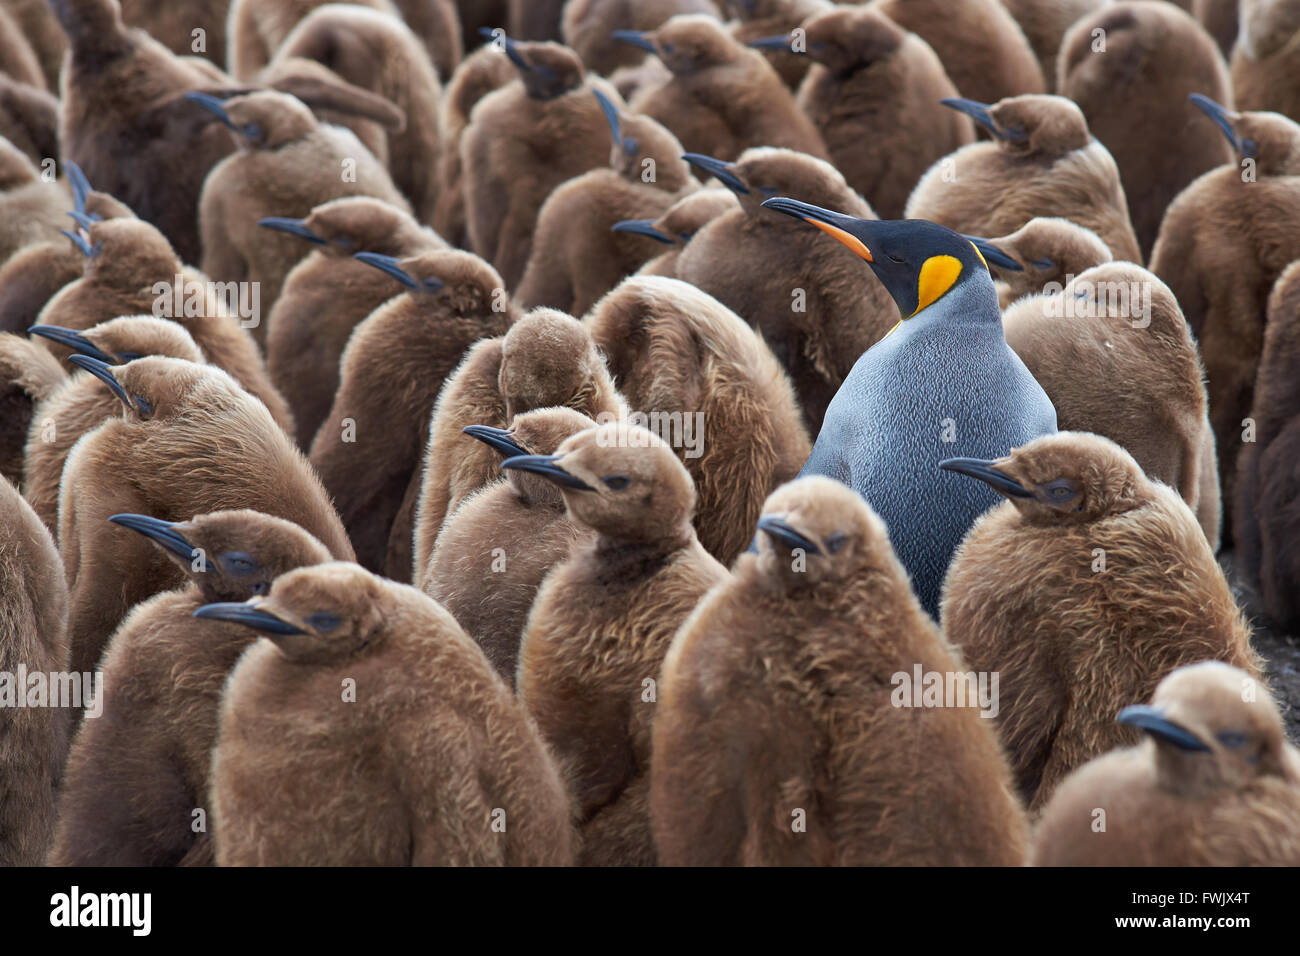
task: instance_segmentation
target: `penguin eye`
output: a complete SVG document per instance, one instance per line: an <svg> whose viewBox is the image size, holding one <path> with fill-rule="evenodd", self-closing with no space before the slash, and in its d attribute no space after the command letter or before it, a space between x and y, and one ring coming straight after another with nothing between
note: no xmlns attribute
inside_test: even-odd
<svg viewBox="0 0 1300 956"><path fill-rule="evenodd" d="M154 405L139 395L133 395L132 399L140 416L147 419L152 416L154 409Z"/></svg>
<svg viewBox="0 0 1300 956"><path fill-rule="evenodd" d="M248 575L257 569L257 564L247 552L229 552L221 555L219 559L224 568L230 573L238 575Z"/></svg>
<svg viewBox="0 0 1300 956"><path fill-rule="evenodd" d="M1055 263L1049 258L1044 258L1039 260L1035 260L1029 263L1039 270L1047 270L1053 267Z"/></svg>
<svg viewBox="0 0 1300 956"><path fill-rule="evenodd" d="M334 239L333 242L340 247L346 250L351 250L357 248L357 242L350 238L341 236Z"/></svg>
<svg viewBox="0 0 1300 956"><path fill-rule="evenodd" d="M1232 749L1237 749L1243 746L1247 741L1247 737L1245 733L1234 731L1227 731L1217 735L1217 739L1225 746Z"/></svg>
<svg viewBox="0 0 1300 956"><path fill-rule="evenodd" d="M833 554L840 552L848 540L848 536L844 533L837 533L826 539L825 544L828 551Z"/></svg>
<svg viewBox="0 0 1300 956"><path fill-rule="evenodd" d="M1258 154L1258 145L1256 141L1252 139L1244 139L1242 142L1242 153L1248 158L1257 158Z"/></svg>
<svg viewBox="0 0 1300 956"><path fill-rule="evenodd" d="M327 632L337 627L341 620L335 615L328 612L322 611L315 613L304 619L304 623L308 624L311 628L319 632Z"/></svg>
<svg viewBox="0 0 1300 956"><path fill-rule="evenodd" d="M252 586L250 590L253 595L263 596L269 593L270 585L268 581L259 581Z"/></svg>
<svg viewBox="0 0 1300 956"><path fill-rule="evenodd" d="M903 263L904 259L900 257L896 256L892 254L888 254L888 258L892 261L896 263Z"/></svg>
<svg viewBox="0 0 1300 956"><path fill-rule="evenodd" d="M764 195L775 195L778 191L775 187L763 186L758 187Z"/></svg>
<svg viewBox="0 0 1300 956"><path fill-rule="evenodd" d="M242 128L242 132L249 140L258 141L263 138L263 132L260 126L255 123L248 123Z"/></svg>
<svg viewBox="0 0 1300 956"><path fill-rule="evenodd" d="M672 55L675 51L675 44L665 44L662 46L662 50L665 55Z"/></svg>
<svg viewBox="0 0 1300 956"><path fill-rule="evenodd" d="M1078 494L1076 484L1069 479L1058 479L1047 484L1042 487L1045 502L1054 507L1059 507L1072 501Z"/></svg>
<svg viewBox="0 0 1300 956"><path fill-rule="evenodd" d="M627 487L629 480L626 476L620 475L612 475L602 479L605 484L610 488L614 490L621 490Z"/></svg>
<svg viewBox="0 0 1300 956"><path fill-rule="evenodd" d="M634 156L639 152L639 144L636 139L629 137L625 137L622 144L625 155Z"/></svg>
<svg viewBox="0 0 1300 956"><path fill-rule="evenodd" d="M141 353L127 351L118 353L118 357L121 361L123 363L129 362L142 357Z"/></svg>

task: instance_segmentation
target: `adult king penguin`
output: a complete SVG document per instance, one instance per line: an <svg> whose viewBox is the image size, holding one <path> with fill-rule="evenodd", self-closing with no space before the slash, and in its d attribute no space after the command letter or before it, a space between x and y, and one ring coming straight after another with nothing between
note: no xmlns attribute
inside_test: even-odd
<svg viewBox="0 0 1300 956"><path fill-rule="evenodd" d="M969 239L938 224L920 220L863 220L783 197L764 201L764 206L808 222L831 235L865 260L898 304L903 321L860 356L829 405L818 438L799 476L821 474L854 488L886 522L895 551L909 573L922 604L932 616L937 614L940 588L953 551L976 518L999 499L990 489L967 489L937 467L941 459L967 454L960 449L984 449L1003 456L1019 444L1056 431L1056 411L1041 386L1005 341L996 291L984 257Z"/></svg>

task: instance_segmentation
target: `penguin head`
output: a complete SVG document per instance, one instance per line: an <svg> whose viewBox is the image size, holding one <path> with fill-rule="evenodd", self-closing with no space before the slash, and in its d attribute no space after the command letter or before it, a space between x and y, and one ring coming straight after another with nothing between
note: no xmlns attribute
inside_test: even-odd
<svg viewBox="0 0 1300 956"><path fill-rule="evenodd" d="M211 112L230 129L237 147L242 150L273 150L305 137L317 129L318 124L310 108L295 96L276 91L265 90L240 95L224 100L207 93L187 93L187 97Z"/></svg>
<svg viewBox="0 0 1300 956"><path fill-rule="evenodd" d="M456 316L473 317L499 312L510 315L510 302L499 274L486 262L472 253L450 249L436 249L402 259L371 252L357 253L355 259L378 269L391 277L423 307L431 305Z"/></svg>
<svg viewBox="0 0 1300 956"><path fill-rule="evenodd" d="M408 233L412 223L408 215L390 203L367 196L347 196L316 206L306 218L271 217L260 221L258 225L294 236L334 256L350 256L362 250L385 252L395 234Z"/></svg>
<svg viewBox="0 0 1300 956"><path fill-rule="evenodd" d="M388 623L384 608L387 586L383 580L353 563L331 561L289 571L274 579L268 595L243 602L208 603L195 611L193 617L229 621L249 628L270 640L285 657L299 663L324 663L344 659L379 643Z"/></svg>
<svg viewBox="0 0 1300 956"><path fill-rule="evenodd" d="M68 360L101 380L118 398L124 406L126 421L152 426L188 413L194 414L197 420L205 420L209 415L217 422L223 416L237 416L242 405L250 401L260 405L227 373L216 367L163 356L146 356L115 367L84 355L73 355ZM254 426L232 420L224 426L230 429Z"/></svg>
<svg viewBox="0 0 1300 956"><path fill-rule="evenodd" d="M1152 501L1153 487L1131 455L1112 440L1090 433L1066 431L1044 436L1013 450L1009 456L994 460L956 458L940 461L937 467L979 480L1009 500L1027 522L1046 525L1083 524L1128 512Z"/></svg>
<svg viewBox="0 0 1300 956"><path fill-rule="evenodd" d="M507 417L511 418L536 408L566 406L594 416L614 398L614 387L607 368L587 328L574 318L556 310L541 308L532 311L513 324L503 339L498 385L506 404Z"/></svg>
<svg viewBox="0 0 1300 956"><path fill-rule="evenodd" d="M1031 220L1013 233L989 241L1015 262L1016 269L1003 268L985 252L986 259L996 273L1000 302L1004 307L1024 295L1041 290L1050 283L1064 284L1070 276L1076 276L1088 269L1111 261L1113 257L1108 247L1095 233L1066 219L1051 217L1040 217Z"/></svg>
<svg viewBox="0 0 1300 956"><path fill-rule="evenodd" d="M205 602L244 601L269 592L272 581L281 574L300 566L331 561L330 553L319 541L293 522L250 510L208 512L185 522L171 522L148 516L132 514L113 515L109 521L143 535L157 544L200 590Z"/></svg>
<svg viewBox="0 0 1300 956"><path fill-rule="evenodd" d="M525 456L554 454L565 439L581 431L596 427L597 423L587 416L568 408L553 407L537 409L515 416L508 429L479 425L466 426L462 432L492 447L504 459ZM559 488L553 481L524 469L506 469L505 474L514 494L526 505L542 504L563 509L564 503Z"/></svg>
<svg viewBox="0 0 1300 956"><path fill-rule="evenodd" d="M705 14L681 14L671 18L653 31L615 30L612 35L615 39L637 46L657 56L673 75L687 76L709 68L730 64L750 53L736 41L716 17Z"/></svg>
<svg viewBox="0 0 1300 956"><path fill-rule="evenodd" d="M1154 751L1160 784L1182 795L1201 795L1224 789L1239 789L1262 777L1272 776L1295 781L1300 767L1291 767L1278 707L1263 682L1240 669L1218 661L1207 661L1173 670L1157 686L1150 705L1129 706L1120 711L1117 720L1146 734Z"/></svg>
<svg viewBox="0 0 1300 956"><path fill-rule="evenodd" d="M149 291L156 281L172 282L181 269L181 262L163 234L149 222L132 218L118 218L91 223L86 230L87 240L83 245L84 277L93 283L131 295L138 295L143 291L153 297Z"/></svg>
<svg viewBox="0 0 1300 956"><path fill-rule="evenodd" d="M1238 112L1227 108L1201 94L1192 94L1190 98L1192 103L1217 124L1240 159L1256 160L1258 173L1269 175L1300 175L1300 124L1285 116L1274 112Z"/></svg>
<svg viewBox="0 0 1300 956"><path fill-rule="evenodd" d="M823 65L833 74L843 76L888 59L897 51L907 37L907 32L888 17L876 10L865 6L854 6L828 10L807 20L803 25L807 53L810 58Z"/></svg>
<svg viewBox="0 0 1300 956"><path fill-rule="evenodd" d="M619 420L577 433L564 441L552 455L532 455L504 460L502 468L531 471L557 484L563 493L570 519L604 536L621 541L682 543L693 534L691 524L696 498L693 481L674 451L651 431Z"/></svg>
<svg viewBox="0 0 1300 956"><path fill-rule="evenodd" d="M703 154L689 153L683 157L701 173L713 177L734 194L748 215L766 223L782 222L779 217L761 209L767 199L784 195L799 195L824 206L858 206L857 214L868 216L872 214L869 206L852 190L839 172L827 162L794 150L769 147L757 147L746 150L735 162L726 162Z"/></svg>
<svg viewBox="0 0 1300 956"><path fill-rule="evenodd" d="M614 99L601 90L593 88L593 93L601 106L611 130L610 166L618 174L633 182L642 182L647 169L653 168L655 174L654 185L666 191L675 191L690 183L690 167L682 158L683 149L675 135L652 117L641 114L628 112Z"/></svg>
<svg viewBox="0 0 1300 956"><path fill-rule="evenodd" d="M892 551L886 527L857 492L839 482L823 476L807 476L785 484L767 498L757 525L757 555L746 556L754 570L767 585L783 592L796 592L825 587L836 593L857 588L869 580L883 575L910 591L906 577Z"/></svg>
<svg viewBox="0 0 1300 956"><path fill-rule="evenodd" d="M1064 97L1045 94L1027 94L1003 99L992 105L962 98L950 98L940 101L945 105L968 115L989 133L1002 151L1014 157L1042 161L1051 160L1085 147L1093 140L1082 110L1072 101Z"/></svg>
<svg viewBox="0 0 1300 956"><path fill-rule="evenodd" d="M940 300L957 285L972 280L987 283L991 293L992 279L983 256L971 240L943 226L925 220L884 220L860 219L791 199L780 197L763 202L764 207L805 221L823 230L866 261L894 299L904 320L910 319ZM1000 318L995 308L991 315Z"/></svg>
<svg viewBox="0 0 1300 956"><path fill-rule="evenodd" d="M531 100L546 101L556 99L582 86L585 80L585 70L578 54L567 46L553 42L518 42L508 37L501 29L480 28L480 34L490 41L490 45L500 50L515 67L526 94Z"/></svg>
<svg viewBox="0 0 1300 956"><path fill-rule="evenodd" d="M29 332L67 347L75 353L97 359L109 365L119 365L147 356L165 356L199 363L204 358L189 332L177 322L144 315L119 317L82 331L40 325L32 327Z"/></svg>

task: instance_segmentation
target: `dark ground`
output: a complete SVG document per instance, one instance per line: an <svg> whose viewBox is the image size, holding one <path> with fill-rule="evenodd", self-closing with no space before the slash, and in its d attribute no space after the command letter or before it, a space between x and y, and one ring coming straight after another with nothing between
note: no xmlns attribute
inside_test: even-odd
<svg viewBox="0 0 1300 956"><path fill-rule="evenodd" d="M1272 624L1259 608L1254 592L1235 571L1231 551L1220 555L1220 562L1231 585L1234 595L1249 617L1254 629L1251 643L1266 662L1266 677L1281 708L1288 735L1293 743L1300 744L1300 635L1285 633Z"/></svg>

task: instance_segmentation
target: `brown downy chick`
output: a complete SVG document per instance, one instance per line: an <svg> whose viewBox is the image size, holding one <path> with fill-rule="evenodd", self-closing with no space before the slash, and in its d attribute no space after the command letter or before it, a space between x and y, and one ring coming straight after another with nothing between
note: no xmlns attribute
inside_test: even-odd
<svg viewBox="0 0 1300 956"><path fill-rule="evenodd" d="M1127 706L1118 713L1118 720L1145 733L1141 744L1102 756L1074 772L1058 789L1037 827L1032 862L1038 866L1300 866L1300 752L1286 740L1277 705L1253 675L1217 662L1204 662L1175 670L1157 686L1150 705ZM1098 807L1105 812L1106 826L1101 831L1092 825Z"/></svg>
<svg viewBox="0 0 1300 956"><path fill-rule="evenodd" d="M613 230L637 232L653 239L670 248L643 265L637 274L676 277L677 261L685 247L700 229L723 214L739 207L735 194L725 187L700 189L677 201L657 220L628 220L615 224Z"/></svg>
<svg viewBox="0 0 1300 956"><path fill-rule="evenodd" d="M419 585L422 591L443 605L476 641L502 678L513 688L523 630L537 590L546 574L568 555L571 544L583 533L568 519L563 496L554 482L530 472L510 468L503 479L470 494L442 527ZM523 455L552 455L566 438L597 425L591 418L567 408L545 408L521 414L512 421L509 430L479 425L468 426L465 432L493 449L501 459Z"/></svg>
<svg viewBox="0 0 1300 956"><path fill-rule="evenodd" d="M445 381L474 342L504 334L519 313L506 297L500 276L478 256L457 250L438 250L401 260L365 251L356 257L393 278L396 296L356 327L340 361L340 384L331 408L312 443L309 457L336 506L356 550L358 563L400 581L411 575L414 512L421 485L423 454L428 444L431 413Z"/></svg>
<svg viewBox="0 0 1300 956"><path fill-rule="evenodd" d="M632 4L623 0L573 0L563 4L562 38L580 57L589 70L609 78L620 67L636 66L643 58L645 53L618 40L616 31L646 31L656 29L676 15L697 14L720 20L719 4L711 0L640 0ZM538 0L510 0L517 5L539 6ZM521 35L522 39L561 39L556 37Z"/></svg>
<svg viewBox="0 0 1300 956"><path fill-rule="evenodd" d="M1019 269L990 260L1001 307L1004 311L1024 296L1039 294L1049 287L1063 287L1076 276L1093 267L1112 261L1111 251L1094 232L1061 217L1041 217L1032 219L1011 234L986 240L1001 253L1010 258ZM986 250L981 250L986 259L990 258Z"/></svg>
<svg viewBox="0 0 1300 956"><path fill-rule="evenodd" d="M1023 865L1029 839L1023 810L1013 791L1009 769L991 723L982 717L976 699L958 707L901 706L900 677L911 683L914 671L955 674L965 667L913 595L906 573L890 547L885 525L853 490L817 475L781 487L764 504L755 552L742 555L730 576L704 598L674 639L662 672L652 760L652 815L661 864L673 865Z"/></svg>
<svg viewBox="0 0 1300 956"><path fill-rule="evenodd" d="M577 862L584 865L654 865L658 859L650 823L651 729L661 665L677 628L709 589L727 578L727 570L702 548L690 523L696 500L690 476L670 449L647 430L613 422L568 438L554 455L508 458L502 465L546 476L562 488L570 520L592 533L578 540L541 584L527 622L520 651L517 690L555 754L575 801L582 846Z"/></svg>
<svg viewBox="0 0 1300 956"><path fill-rule="evenodd" d="M574 850L570 803L557 769L533 722L476 646L445 609L415 589L379 578L354 565L336 562L292 571L275 581L268 596L248 603L217 603L197 610L198 617L231 621L262 635L237 663L222 700L218 741L212 764L213 835L218 865L568 865Z"/></svg>
<svg viewBox="0 0 1300 956"><path fill-rule="evenodd" d="M1108 439L1086 433L1063 432L1035 440L995 462L951 458L941 466L984 482L1009 500L980 517L957 551L944 582L942 609L943 630L973 670L1001 674L998 730L1010 756L1017 784L1032 813L1043 808L1054 789L1074 768L1116 746L1134 742L1135 735L1113 719L1126 702L1148 698L1162 678L1177 667L1205 659L1221 660L1259 676L1259 661L1249 644L1250 629L1191 510L1170 487L1148 480L1131 456Z"/></svg>
<svg viewBox="0 0 1300 956"><path fill-rule="evenodd" d="M221 369L163 357L144 357L114 368L83 355L71 359L101 379L125 405L122 417L105 422L75 445L65 466L59 505L59 546L72 597L70 632L73 667L90 670L98 661L105 642L133 604L180 583L180 573L145 542L107 523L117 513L147 514L165 520L186 520L196 514L244 506L295 522L319 539L337 558L352 559L352 549L341 522L310 465L259 402Z"/></svg>
<svg viewBox="0 0 1300 956"><path fill-rule="evenodd" d="M743 44L753 46L753 41L790 34L807 20L835 8L831 0L721 0L724 11L730 18L729 26L734 37ZM809 58L785 55L782 50L774 47L757 46L791 90L797 90L811 66Z"/></svg>
<svg viewBox="0 0 1300 956"><path fill-rule="evenodd" d="M1231 73L1232 87L1238 108L1243 110L1278 112L1300 123L1300 84L1297 80L1297 65L1300 61L1297 39L1300 34L1300 2L1294 0L1239 0L1239 29L1231 54Z"/></svg>
<svg viewBox="0 0 1300 956"><path fill-rule="evenodd" d="M196 812L210 813L209 780L221 697L229 672L257 634L238 624L194 617L195 610L212 602L243 601L268 592L275 578L295 568L329 562L332 556L321 543L293 523L254 511L236 510L203 514L183 522L170 522L143 515L119 514L110 520L151 540L185 575L184 587L154 596L133 609L111 638L103 663L104 695L101 716L84 721L71 749L59 806L59 820L49 864L65 866L158 866L211 864L214 854L209 830L194 831Z"/></svg>
<svg viewBox="0 0 1300 956"><path fill-rule="evenodd" d="M1057 92L1057 62L1064 35L1072 24L1108 5L1113 0L1001 0L1024 34L1039 62L1045 84L1045 92Z"/></svg>
<svg viewBox="0 0 1300 956"><path fill-rule="evenodd" d="M963 233L984 236L1008 234L1035 217L1062 217L1095 232L1118 259L1142 263L1118 169L1112 155L1091 134L1080 108L1061 96L1028 95L988 104L962 99L952 100L946 105L972 116L994 139L973 143L938 161L919 181L907 203L905 217L931 220Z"/></svg>
<svg viewBox="0 0 1300 956"><path fill-rule="evenodd" d="M33 161L9 140L0 135L0 265L28 244L58 239L58 232L70 223L65 214L69 204L68 195L59 184L45 180Z"/></svg>

